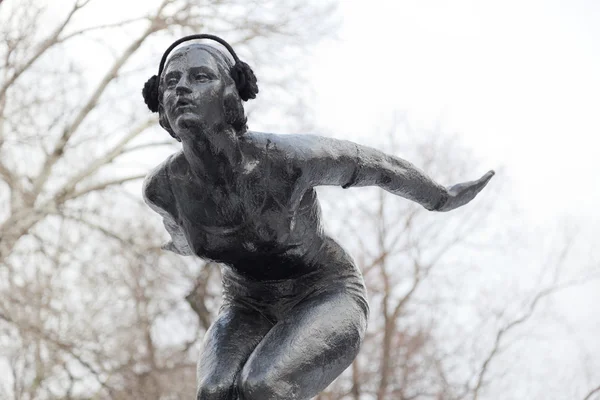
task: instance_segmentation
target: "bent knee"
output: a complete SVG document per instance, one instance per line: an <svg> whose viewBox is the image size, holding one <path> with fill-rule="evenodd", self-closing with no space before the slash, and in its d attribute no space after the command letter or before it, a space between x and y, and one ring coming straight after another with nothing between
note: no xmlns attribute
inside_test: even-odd
<svg viewBox="0 0 600 400"><path fill-rule="evenodd" d="M235 388L233 383L229 382L220 381L215 379L210 379L199 383L197 391L196 400L228 400L232 398Z"/></svg>
<svg viewBox="0 0 600 400"><path fill-rule="evenodd" d="M269 377L268 374L254 372L245 367L239 377L237 385L240 400L300 400L298 388L291 384L285 379L273 376Z"/></svg>

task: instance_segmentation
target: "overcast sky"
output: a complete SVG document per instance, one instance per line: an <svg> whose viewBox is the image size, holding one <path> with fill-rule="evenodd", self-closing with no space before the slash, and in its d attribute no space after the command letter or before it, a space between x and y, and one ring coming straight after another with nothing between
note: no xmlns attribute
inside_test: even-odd
<svg viewBox="0 0 600 400"><path fill-rule="evenodd" d="M525 214L534 220L545 221L568 215L587 221L600 222L600 167L598 141L600 124L600 1L590 0L505 0L501 1L435 0L405 1L340 1L341 28L338 41L328 41L316 49L312 72L318 121L336 136L374 135L379 119L388 117L395 111L404 112L413 123L429 127L439 122L445 131L458 133L466 145L491 168L505 167L506 178L512 179ZM473 170L473 179L486 171Z"/></svg>
<svg viewBox="0 0 600 400"><path fill-rule="evenodd" d="M445 132L455 133L482 163L471 174L474 179L490 168L503 170L491 181L508 180L506 198L516 202L531 229L540 229L541 236L561 236L562 232L550 230L566 220L579 232L585 248L593 247L600 230L600 31L600 0L452 0L430 0L408 1L340 1L341 28L336 41L327 41L317 48L312 65L311 79L315 87L315 107L318 123L336 137L366 138L381 132L381 121L400 111L413 124L428 128L439 124ZM600 351L597 335L600 325L598 317L599 285L593 282L554 296L552 303L576 329L581 340L593 355ZM556 351L557 341L549 341L552 353L562 360L556 364L575 368L573 344L578 340L572 335L570 347L562 343L563 354ZM569 265L569 273L591 262L590 252L574 250L582 265ZM504 270L520 281L524 271ZM525 268L532 267L514 254L513 261ZM504 260L510 263L511 255L507 254ZM535 325L536 330L543 330L542 325Z"/></svg>

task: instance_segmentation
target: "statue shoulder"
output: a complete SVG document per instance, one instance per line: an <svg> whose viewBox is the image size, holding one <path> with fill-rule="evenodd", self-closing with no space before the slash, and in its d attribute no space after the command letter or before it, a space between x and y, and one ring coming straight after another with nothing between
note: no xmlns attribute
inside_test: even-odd
<svg viewBox="0 0 600 400"><path fill-rule="evenodd" d="M162 214L165 211L174 216L175 216L175 200L173 194L171 183L171 177L173 169L177 169L183 158L181 151L170 156L158 166L148 173L143 183L143 197L146 203L154 210Z"/></svg>
<svg viewBox="0 0 600 400"><path fill-rule="evenodd" d="M256 132L249 132L246 141L251 144L251 147L264 154L267 154L271 160L281 160L289 166L299 167L303 166L310 152L312 151L322 138L318 136L309 134L279 134Z"/></svg>
<svg viewBox="0 0 600 400"><path fill-rule="evenodd" d="M294 134L282 134L248 131L244 136L244 140L252 146L261 149L277 150L292 151L296 148L295 146L298 142L304 135Z"/></svg>
<svg viewBox="0 0 600 400"><path fill-rule="evenodd" d="M250 155L249 159L254 159L257 164L262 166L259 170L263 172L268 171L277 170L280 176L284 177L289 182L296 182L298 178L302 175L302 171L305 166L302 160L302 149L298 144L298 135L286 134L279 134L256 132L248 132L244 139L246 143L246 154Z"/></svg>
<svg viewBox="0 0 600 400"><path fill-rule="evenodd" d="M167 231L171 237L171 241L163 245L163 249L171 251L181 255L192 255L194 254L189 245L185 234L178 222L178 208L172 188L172 176L177 175L181 168L185 168L187 162L180 151L170 156L162 163L151 171L146 177L143 184L143 198L150 208L163 217L163 223Z"/></svg>
<svg viewBox="0 0 600 400"><path fill-rule="evenodd" d="M279 134L256 132L248 132L246 140L256 148L269 149L269 153L274 154L282 155L288 160L305 160L315 153L319 153L328 150L336 140L331 138L312 134Z"/></svg>

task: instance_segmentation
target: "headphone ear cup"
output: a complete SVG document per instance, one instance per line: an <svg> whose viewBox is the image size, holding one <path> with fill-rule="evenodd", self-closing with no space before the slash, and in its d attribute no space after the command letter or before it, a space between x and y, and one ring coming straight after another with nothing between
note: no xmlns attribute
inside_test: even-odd
<svg viewBox="0 0 600 400"><path fill-rule="evenodd" d="M256 98L256 95L259 91L257 84L257 79L249 65L241 60L238 60L231 70L231 75L236 85L240 98L245 101Z"/></svg>
<svg viewBox="0 0 600 400"><path fill-rule="evenodd" d="M159 105L158 94L158 78L155 74L146 82L142 90L142 94L145 102L149 109L153 112L158 112Z"/></svg>

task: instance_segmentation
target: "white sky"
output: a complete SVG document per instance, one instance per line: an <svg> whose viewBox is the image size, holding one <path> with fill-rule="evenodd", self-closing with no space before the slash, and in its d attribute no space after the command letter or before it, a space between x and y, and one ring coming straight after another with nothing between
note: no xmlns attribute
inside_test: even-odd
<svg viewBox="0 0 600 400"><path fill-rule="evenodd" d="M341 1L340 12L342 23L338 41L329 41L318 47L312 67L313 82L316 89L315 105L318 121L337 137L351 132L352 137L377 134L378 119L388 117L395 111L405 112L411 121L429 127L440 121L442 129L458 133L466 145L491 168L505 167L506 178L512 179L525 214L539 222L566 215L600 222L600 187L598 150L600 123L600 1L588 0L506 0L500 1L438 0L402 1L380 0L360 1ZM473 170L474 179L486 170Z"/></svg>
<svg viewBox="0 0 600 400"><path fill-rule="evenodd" d="M444 131L455 133L481 162L468 179L478 178L488 169L504 169L491 181L510 180L503 198L516 202L531 228L538 226L547 237L562 235L555 231L557 222L570 221L587 245L593 245L600 228L600 42L600 0L438 0L398 1L388 0L340 1L342 24L338 40L324 42L316 51L311 73L315 91L315 108L318 122L336 137L363 138L368 143L370 136L382 133L380 120L389 120L394 112L400 111L414 124L429 128L439 124ZM573 361L573 344L580 340L591 354L598 354L598 283L592 283L554 296L551 303L575 329L570 337L571 347L563 345L563 352L559 364L576 371L579 364ZM519 280L525 279L508 265L504 272ZM591 260L590 255L582 251L578 255L587 266ZM550 328L535 324L536 331ZM563 334L554 332L554 340Z"/></svg>

